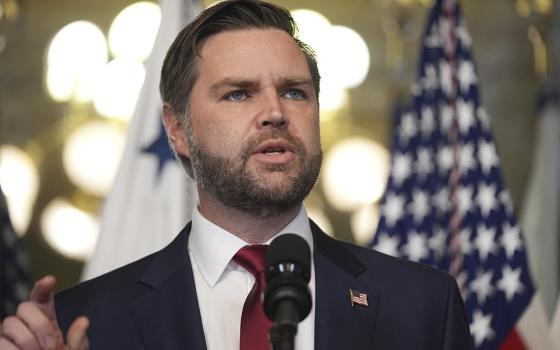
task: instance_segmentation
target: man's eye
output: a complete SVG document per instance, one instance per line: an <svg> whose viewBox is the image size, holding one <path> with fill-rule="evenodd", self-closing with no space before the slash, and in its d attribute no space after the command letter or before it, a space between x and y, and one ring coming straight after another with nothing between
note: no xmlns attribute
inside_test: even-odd
<svg viewBox="0 0 560 350"><path fill-rule="evenodd" d="M285 94L286 97L290 99L299 100L307 98L305 92L299 89L289 89Z"/></svg>
<svg viewBox="0 0 560 350"><path fill-rule="evenodd" d="M247 93L243 91L235 91L226 95L226 98L227 100L237 102L242 101L247 98Z"/></svg>

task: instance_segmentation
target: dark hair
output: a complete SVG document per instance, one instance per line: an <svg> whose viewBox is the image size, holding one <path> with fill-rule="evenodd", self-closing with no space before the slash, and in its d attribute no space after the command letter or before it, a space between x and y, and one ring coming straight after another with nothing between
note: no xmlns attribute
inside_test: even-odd
<svg viewBox="0 0 560 350"><path fill-rule="evenodd" d="M315 55L311 48L296 38L297 27L289 11L284 8L260 0L226 0L210 7L201 13L178 34L168 51L162 66L160 86L161 99L172 108L174 113L180 116L185 126L187 119L187 103L198 74L198 62L199 52L206 39L213 35L223 32L254 28L272 28L281 30L289 34L296 42L305 56L307 61L316 95L318 100L320 78Z"/></svg>

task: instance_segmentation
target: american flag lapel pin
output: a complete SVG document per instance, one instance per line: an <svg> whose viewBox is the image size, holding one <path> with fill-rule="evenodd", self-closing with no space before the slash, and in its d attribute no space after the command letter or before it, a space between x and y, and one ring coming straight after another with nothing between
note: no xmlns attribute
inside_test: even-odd
<svg viewBox="0 0 560 350"><path fill-rule="evenodd" d="M355 304L360 305L364 307L368 307L367 294L365 293L350 289L349 290L350 297L352 308Z"/></svg>

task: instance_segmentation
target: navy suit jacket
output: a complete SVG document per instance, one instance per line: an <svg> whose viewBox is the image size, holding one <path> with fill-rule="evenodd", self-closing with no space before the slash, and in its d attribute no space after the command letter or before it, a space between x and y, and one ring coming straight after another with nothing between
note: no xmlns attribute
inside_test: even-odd
<svg viewBox="0 0 560 350"><path fill-rule="evenodd" d="M391 257L369 249L338 241L324 234L315 224L311 223L314 240L314 260L316 284L315 311L315 350L396 350L403 349L426 350L459 350L472 348L464 306L454 279L448 275L431 268ZM206 348L190 260L187 251L190 223L169 245L160 251L109 273L66 290L55 296L56 310L59 323L64 333L79 314L89 316L91 323L88 333L92 349L135 349L158 350L165 349L202 350ZM351 305L349 289L367 293L369 306Z"/></svg>

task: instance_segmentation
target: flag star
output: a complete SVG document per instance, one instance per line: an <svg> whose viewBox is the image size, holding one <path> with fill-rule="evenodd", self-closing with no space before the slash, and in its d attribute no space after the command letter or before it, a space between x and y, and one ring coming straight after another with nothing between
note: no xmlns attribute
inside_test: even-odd
<svg viewBox="0 0 560 350"><path fill-rule="evenodd" d="M429 238L428 243L429 248L434 252L436 258L438 259L442 258L445 252L446 244L448 235L447 235L446 231L440 228L441 229L438 229L436 233Z"/></svg>
<svg viewBox="0 0 560 350"><path fill-rule="evenodd" d="M432 154L428 148L419 148L417 157L418 156L417 160L415 164L415 169L419 176L423 179L433 171L433 167Z"/></svg>
<svg viewBox="0 0 560 350"><path fill-rule="evenodd" d="M470 170L474 169L476 164L474 156L474 146L470 143L461 146L459 152L459 168L462 174L466 174Z"/></svg>
<svg viewBox="0 0 560 350"><path fill-rule="evenodd" d="M469 288L465 288L466 282L468 278L468 273L463 270L459 272L455 279L460 290L461 295L463 300L466 300L470 294Z"/></svg>
<svg viewBox="0 0 560 350"><path fill-rule="evenodd" d="M492 314L485 315L479 310L475 310L473 314L473 321L470 325L470 330L475 342L475 346L478 347L483 343L485 339L491 340L494 336L494 332L491 327Z"/></svg>
<svg viewBox="0 0 560 350"><path fill-rule="evenodd" d="M464 20L461 20L459 24L455 29L456 36L458 37L461 44L465 49L469 49L471 45L472 41L472 40L467 30L465 25Z"/></svg>
<svg viewBox="0 0 560 350"><path fill-rule="evenodd" d="M471 127L475 124L475 120L474 107L472 102L466 102L462 99L458 99L457 102L458 121L460 130L463 134L467 134Z"/></svg>
<svg viewBox="0 0 560 350"><path fill-rule="evenodd" d="M470 61L462 61L459 66L458 73L458 78L461 89L464 92L468 92L471 85L474 85L477 81L477 77L475 72L473 63Z"/></svg>
<svg viewBox="0 0 560 350"><path fill-rule="evenodd" d="M429 106L423 106L421 112L420 128L424 137L429 137L433 132L435 128L435 120L434 113L431 107Z"/></svg>
<svg viewBox="0 0 560 350"><path fill-rule="evenodd" d="M463 216L468 212L471 210L472 204L472 200L473 190L472 186L467 186L469 187L460 187L457 194L458 196L458 210L462 217Z"/></svg>
<svg viewBox="0 0 560 350"><path fill-rule="evenodd" d="M454 164L454 160L453 151L451 147L447 146L442 146L444 147L439 148L437 156L437 164L439 168L441 174L447 174L448 171L452 168Z"/></svg>
<svg viewBox="0 0 560 350"><path fill-rule="evenodd" d="M390 236L386 234L383 234L379 236L378 242L374 247L374 249L385 254L398 257L399 256L398 249L399 239L395 236Z"/></svg>
<svg viewBox="0 0 560 350"><path fill-rule="evenodd" d="M447 105L443 105L440 109L441 121L441 132L444 136L448 134L450 129L453 124L454 116L454 110L452 106L445 104Z"/></svg>
<svg viewBox="0 0 560 350"><path fill-rule="evenodd" d="M419 96L422 92L423 90L420 84L421 83L416 82L412 84L410 91L412 96Z"/></svg>
<svg viewBox="0 0 560 350"><path fill-rule="evenodd" d="M158 166L156 172L157 170L157 178L161 178L165 167L168 164L175 164L175 157L169 146L169 143L165 129L162 123L160 123L160 131L155 139L154 139L147 145L141 149L142 153L151 155L156 157L157 162Z"/></svg>
<svg viewBox="0 0 560 350"><path fill-rule="evenodd" d="M487 217L491 210L495 208L497 203L496 196L496 189L494 184L487 185L483 182L481 182L478 187L477 202L481 210L482 215L483 219Z"/></svg>
<svg viewBox="0 0 560 350"><path fill-rule="evenodd" d="M395 155L392 168L392 175L395 185L399 186L403 183L404 179L409 178L411 171L411 166L412 162L410 154L402 154L400 153Z"/></svg>
<svg viewBox="0 0 560 350"><path fill-rule="evenodd" d="M491 253L495 255L498 247L495 241L495 228L487 228L482 224L478 226L478 227L474 243L478 250L480 258L484 263L487 259L489 254Z"/></svg>
<svg viewBox="0 0 560 350"><path fill-rule="evenodd" d="M505 265L502 270L502 277L497 283L497 287L505 293L507 301L511 302L516 293L521 293L524 288L523 284L520 281L521 267L516 268L518 269L512 270L509 266Z"/></svg>
<svg viewBox="0 0 560 350"><path fill-rule="evenodd" d="M441 187L438 191L434 196L433 201L435 203L437 210L438 208L439 213L444 214L448 212L448 211L451 207L451 203L448 189L445 187Z"/></svg>
<svg viewBox="0 0 560 350"><path fill-rule="evenodd" d="M427 246L426 238L424 234L419 233L415 232L410 232L408 235L408 242L402 248L403 252L407 255L409 260L418 262L422 259L427 257L429 253Z"/></svg>
<svg viewBox="0 0 560 350"><path fill-rule="evenodd" d="M508 259L512 259L514 255L516 250L521 250L522 246L522 243L520 235L520 230L516 225L512 226L506 222L503 226L503 233L500 239L500 242L504 249L508 258Z"/></svg>
<svg viewBox="0 0 560 350"><path fill-rule="evenodd" d="M429 203L429 196L424 192L416 189L413 193L413 197L412 202L408 204L408 209L413 215L415 223L422 223L423 219L428 213L430 208Z"/></svg>
<svg viewBox="0 0 560 350"><path fill-rule="evenodd" d="M438 28L436 24L435 24L430 27L430 34L426 37L424 42L427 47L432 48L436 48L441 47L441 37L440 37L438 32Z"/></svg>
<svg viewBox="0 0 560 350"><path fill-rule="evenodd" d="M493 271L489 270L484 273L478 272L476 277L470 284L470 289L476 294L479 305L483 305L487 298L493 294L494 290L492 285Z"/></svg>
<svg viewBox="0 0 560 350"><path fill-rule="evenodd" d="M438 85L437 72L434 66L430 64L426 64L425 67L425 74L421 82L424 89L429 90L434 90Z"/></svg>
<svg viewBox="0 0 560 350"><path fill-rule="evenodd" d="M405 202L403 198L390 192L387 196L386 201L383 207L383 213L386 219L386 224L390 227L394 226L395 223L401 218L404 213L404 206Z"/></svg>
<svg viewBox="0 0 560 350"><path fill-rule="evenodd" d="M465 256L466 256L470 254L472 250L471 235L471 231L469 228L465 228L460 231L458 237L460 244L461 245L459 245L461 253Z"/></svg>
<svg viewBox="0 0 560 350"><path fill-rule="evenodd" d="M450 64L445 60L441 59L439 64L440 76L440 82L442 89L446 96L450 96L453 94L454 90L452 71Z"/></svg>
<svg viewBox="0 0 560 350"><path fill-rule="evenodd" d="M480 106L477 110L476 112L482 128L487 131L490 131L490 119L487 113L484 108Z"/></svg>
<svg viewBox="0 0 560 350"><path fill-rule="evenodd" d="M500 202L501 202L505 209L507 214L511 216L512 214L513 216L514 209L512 200L510 194L506 191L508 190L504 190L500 193L499 198Z"/></svg>
<svg viewBox="0 0 560 350"><path fill-rule="evenodd" d="M417 133L417 121L415 115L411 112L406 113L402 116L401 123L399 130L399 137L405 145L408 144L409 140L414 137Z"/></svg>
<svg viewBox="0 0 560 350"><path fill-rule="evenodd" d="M488 175L493 167L497 167L499 164L499 159L494 145L492 142L480 141L479 144L479 157L482 169L484 174Z"/></svg>

